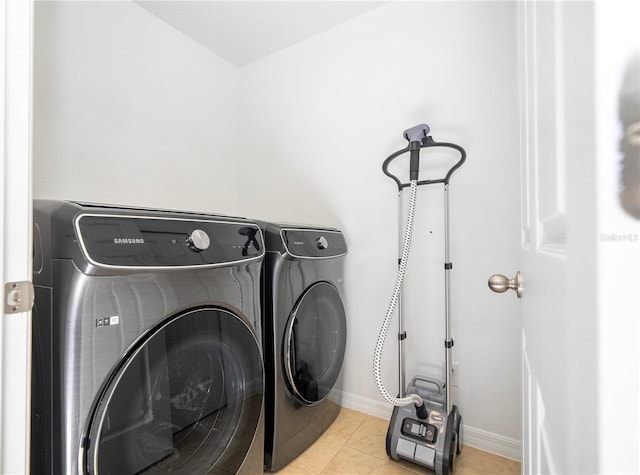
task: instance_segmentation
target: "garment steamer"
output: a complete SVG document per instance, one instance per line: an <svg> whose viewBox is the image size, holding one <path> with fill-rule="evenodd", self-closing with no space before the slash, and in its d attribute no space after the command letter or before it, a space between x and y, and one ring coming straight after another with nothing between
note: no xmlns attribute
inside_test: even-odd
<svg viewBox="0 0 640 475"><path fill-rule="evenodd" d="M403 189L409 186L410 192L406 227L403 238L401 217L399 221L399 240L401 244L398 272L393 294L376 345L374 356L374 373L376 384L383 397L394 406L386 438L386 450L389 457L395 460L405 459L433 470L439 475L447 475L453 472L454 462L462 447L461 438L462 418L458 409L451 401L450 378L452 367L451 353L454 342L451 335L450 298L450 274L452 267L449 254L449 182L452 175L465 161L466 153L462 147L452 143L435 142L429 134L430 128L424 123L404 131L403 136L409 143L405 148L390 155L383 163L383 172L395 181L398 187L399 207L399 217L403 216ZM399 299L412 238L417 190L420 185L444 184L445 290L445 381L423 376L415 376L405 390L404 352L403 345L406 335L403 325L402 306L398 307L399 330L398 334L399 362L399 397L393 397L386 389L382 381L380 364L384 342ZM437 147L453 149L460 153L460 158L448 171L443 179L419 180L420 149ZM404 183L387 169L392 160L410 151L410 183Z"/></svg>

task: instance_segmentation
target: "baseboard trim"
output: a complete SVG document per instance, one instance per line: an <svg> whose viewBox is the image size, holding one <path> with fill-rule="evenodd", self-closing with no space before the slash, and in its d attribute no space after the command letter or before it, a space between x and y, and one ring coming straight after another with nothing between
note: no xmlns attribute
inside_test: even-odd
<svg viewBox="0 0 640 475"><path fill-rule="evenodd" d="M392 412L392 406L388 403L378 400L334 389L330 394L330 398L339 403L343 407L367 414L376 417L384 419L390 419Z"/></svg>
<svg viewBox="0 0 640 475"><path fill-rule="evenodd" d="M519 440L507 437L479 429L463 424L463 444L472 447L501 456L513 460L520 462L522 446Z"/></svg>
<svg viewBox="0 0 640 475"><path fill-rule="evenodd" d="M463 444L472 447L504 457L516 461L521 461L521 443L519 440L507 437L463 424ZM389 419L392 412L392 406L386 402L342 391L335 390L330 397L341 404L343 407L384 419Z"/></svg>

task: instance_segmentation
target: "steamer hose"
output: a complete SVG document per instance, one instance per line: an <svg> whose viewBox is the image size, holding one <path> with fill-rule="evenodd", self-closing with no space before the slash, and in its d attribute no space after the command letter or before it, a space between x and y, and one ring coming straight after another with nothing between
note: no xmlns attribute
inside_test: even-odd
<svg viewBox="0 0 640 475"><path fill-rule="evenodd" d="M403 242L402 252L395 285L391 301L388 308L383 324L378 337L374 353L374 375L376 384L378 389L386 401L395 406L406 406L411 404L415 404L418 416L423 412L426 419L426 409L420 396L416 394L410 394L402 398L393 397L386 389L382 380L381 371L381 361L384 344L397 304L403 281L412 240L416 198L417 194L417 178L410 180L410 187L407 222Z"/></svg>

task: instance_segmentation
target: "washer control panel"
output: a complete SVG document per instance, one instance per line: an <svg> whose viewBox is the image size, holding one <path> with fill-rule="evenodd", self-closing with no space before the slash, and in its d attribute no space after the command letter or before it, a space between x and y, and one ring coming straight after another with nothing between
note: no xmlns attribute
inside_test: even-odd
<svg viewBox="0 0 640 475"><path fill-rule="evenodd" d="M75 222L78 239L84 255L94 265L118 268L184 267L222 265L256 258L262 256L264 252L262 236L258 226L248 222L196 220L124 215L104 215L82 214Z"/></svg>
<svg viewBox="0 0 640 475"><path fill-rule="evenodd" d="M434 425L415 419L409 418L405 418L402 425L401 432L405 435L419 440L425 443L432 444L436 442L438 429Z"/></svg>

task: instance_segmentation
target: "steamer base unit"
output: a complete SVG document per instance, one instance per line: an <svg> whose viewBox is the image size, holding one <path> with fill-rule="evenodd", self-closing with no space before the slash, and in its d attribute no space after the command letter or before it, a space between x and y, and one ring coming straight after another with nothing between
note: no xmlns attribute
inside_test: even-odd
<svg viewBox="0 0 640 475"><path fill-rule="evenodd" d="M462 440L461 428L462 418L457 406L453 405L451 412L447 413L444 402L444 395L442 384L438 381L416 376L407 389L407 393L416 393L422 397L428 414L426 419L421 419L416 413L415 405L401 406L394 406L386 438L386 451L389 457L395 460L405 459L423 466L435 471L438 475L452 473L457 454L461 452ZM437 387L437 391L422 386L418 383L429 383Z"/></svg>

